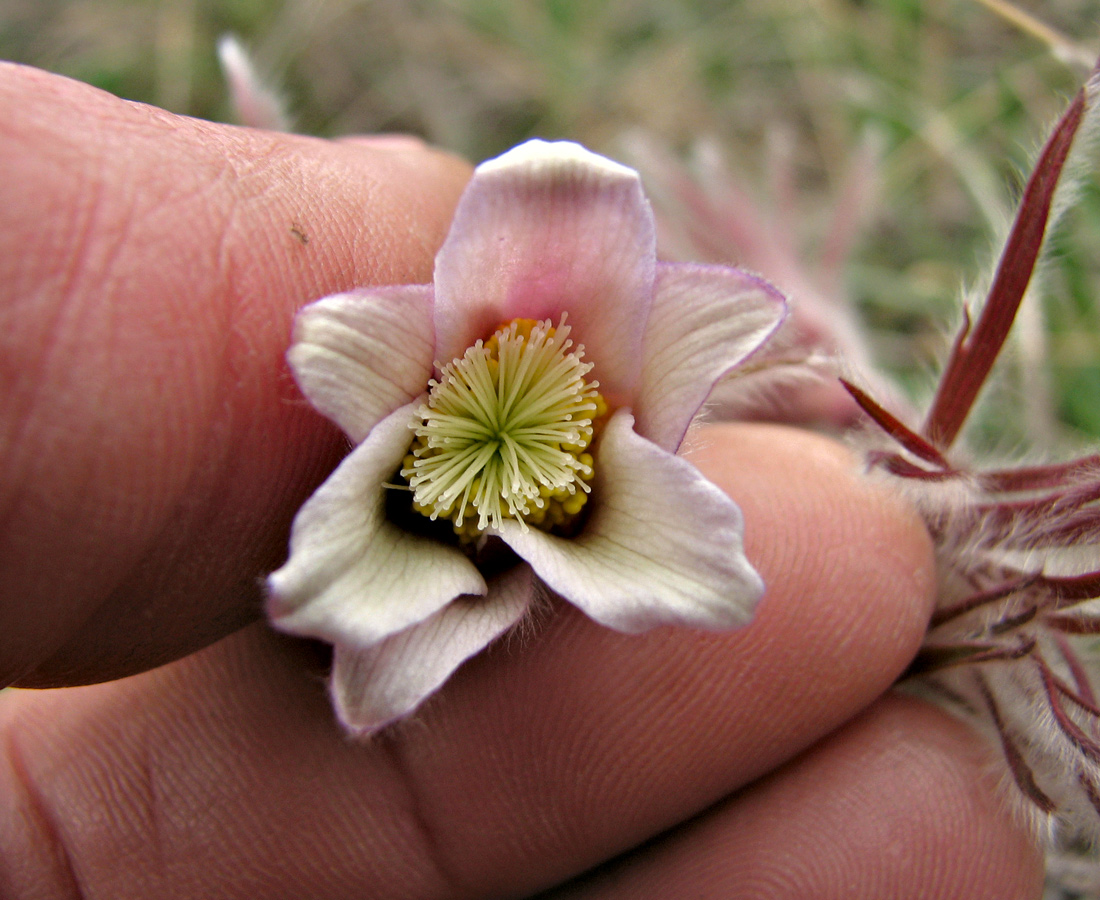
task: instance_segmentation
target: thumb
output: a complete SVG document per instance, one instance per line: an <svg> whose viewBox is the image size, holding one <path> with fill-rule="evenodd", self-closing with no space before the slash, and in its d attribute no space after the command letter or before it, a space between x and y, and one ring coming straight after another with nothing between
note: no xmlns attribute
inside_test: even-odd
<svg viewBox="0 0 1100 900"><path fill-rule="evenodd" d="M283 363L291 322L298 306L352 286L430 281L433 259L470 170L464 163L410 141L326 141L210 124L117 99L82 84L24 67L0 63L0 685L51 686L112 678L154 666L211 643L259 615L260 577L280 562L292 513L344 450L343 438L302 403Z"/></svg>

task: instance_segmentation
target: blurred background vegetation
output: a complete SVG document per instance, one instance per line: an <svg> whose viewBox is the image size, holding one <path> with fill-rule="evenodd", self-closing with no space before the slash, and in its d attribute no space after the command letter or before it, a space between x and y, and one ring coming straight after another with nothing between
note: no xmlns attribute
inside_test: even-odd
<svg viewBox="0 0 1100 900"><path fill-rule="evenodd" d="M824 240L825 218L860 147L873 137L877 198L863 237L845 262L845 292L858 304L879 361L916 392L928 386L959 310L960 284L987 269L997 230L1010 213L1031 153L1086 74L1088 58L1100 50L1100 0L1020 0L1020 6L1056 32L1052 40L1020 28L975 0L436 0L0 0L0 56L68 75L119 95L190 115L226 121L231 115L215 52L216 39L228 31L239 36L266 77L284 89L296 130L322 135L386 131L412 132L479 161L531 136L568 137L615 156L623 134L641 129L675 152L686 153L697 138L712 138L746 186L768 205L766 168L779 134L789 149L808 255ZM1046 274L1043 299L1055 421L1015 431L1014 395L1033 388L1027 373L1009 381L997 422L1000 446L1100 434L1100 193L1092 178L1059 234Z"/></svg>

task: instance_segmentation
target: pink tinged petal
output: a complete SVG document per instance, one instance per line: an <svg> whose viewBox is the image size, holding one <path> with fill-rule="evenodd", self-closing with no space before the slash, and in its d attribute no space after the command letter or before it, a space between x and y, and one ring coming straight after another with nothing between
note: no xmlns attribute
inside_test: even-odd
<svg viewBox="0 0 1100 900"><path fill-rule="evenodd" d="M520 620L529 606L534 593L533 577L529 566L519 565L491 582L488 594L482 598L461 597L423 621L367 649L338 644L335 649L331 688L337 715L344 726L355 733L371 733L408 714L440 687L463 662L477 653Z"/></svg>
<svg viewBox="0 0 1100 900"><path fill-rule="evenodd" d="M631 413L620 409L609 421L599 444L592 513L579 536L566 540L534 529L524 532L517 522L504 521L499 533L549 587L598 622L623 632L638 632L665 623L716 630L747 624L764 589L760 578L742 553L743 517L738 507L689 463L634 433Z"/></svg>
<svg viewBox="0 0 1100 900"><path fill-rule="evenodd" d="M294 324L293 342L287 357L303 393L315 408L342 428L356 445L363 440L378 421L423 393L431 376L434 353L431 286L401 286L358 290L325 298L301 309Z"/></svg>
<svg viewBox="0 0 1100 900"><path fill-rule="evenodd" d="M655 265L655 233L653 217L636 172L568 142L531 141L479 167L461 199L448 237L437 258L435 268L437 359L443 363L459 356L478 339L488 337L502 322L519 317L558 320L565 310L575 339L586 346L586 357L597 365L592 376L600 381L604 394L627 402L638 379L642 336L652 296Z"/></svg>
<svg viewBox="0 0 1100 900"><path fill-rule="evenodd" d="M767 282L736 269L718 266L663 264L658 267L655 297L644 339L642 380L634 408L638 432L666 450L676 452L690 423L719 379L744 362L776 332L788 314L784 297Z"/></svg>
<svg viewBox="0 0 1100 900"><path fill-rule="evenodd" d="M247 52L234 35L226 34L219 38L217 45L217 56L229 90L231 102L239 124L254 128L278 131L291 131L290 118L283 98L259 76Z"/></svg>
<svg viewBox="0 0 1100 900"><path fill-rule="evenodd" d="M280 631L364 648L427 618L460 594L485 594L485 581L467 557L456 549L403 531L386 520L386 481L393 478L413 437L409 427L420 399L381 421L300 510L293 524L288 563L269 577L268 615Z"/></svg>

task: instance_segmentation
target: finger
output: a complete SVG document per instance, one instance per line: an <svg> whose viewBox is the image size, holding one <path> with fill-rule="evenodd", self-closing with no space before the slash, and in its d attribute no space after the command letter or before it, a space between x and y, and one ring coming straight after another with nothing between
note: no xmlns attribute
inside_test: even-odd
<svg viewBox="0 0 1100 900"><path fill-rule="evenodd" d="M919 900L930 897L940 900L1028 900L1042 895L1043 861L1031 832L1010 812L989 771L987 755L976 734L938 710L914 699L891 695L797 760L656 842L552 894L553 898L584 900L642 900L673 897L844 900Z"/></svg>
<svg viewBox="0 0 1100 900"><path fill-rule="evenodd" d="M260 579L284 558L289 518L345 448L341 437L303 403L283 364L293 312L304 303L355 285L430 281L432 259L469 172L466 164L414 145L380 148L361 141L334 143L214 125L125 102L78 83L24 67L0 64L0 523L0 683L47 685L109 678L155 665L203 646L258 616Z"/></svg>
<svg viewBox="0 0 1100 900"><path fill-rule="evenodd" d="M769 586L755 623L738 633L720 635L668 628L632 638L607 631L566 607L524 634L497 645L461 669L415 720L368 744L350 742L335 730L318 673L303 670L303 646L253 629L185 661L123 682L73 690L8 694L2 729L15 760L0 798L30 797L1 817L0 846L29 878L49 879L53 860L44 819L80 878L111 896L133 896L152 883L175 898L226 896L226 872L260 896L306 898L356 893L377 898L517 895L554 885L685 820L796 754L852 716L891 684L914 653L926 625L933 585L929 541L915 515L892 496L863 482L846 452L821 438L779 427L722 426L702 433L695 458L705 472L742 504L747 522L747 549ZM143 859L138 871L118 859Z"/></svg>

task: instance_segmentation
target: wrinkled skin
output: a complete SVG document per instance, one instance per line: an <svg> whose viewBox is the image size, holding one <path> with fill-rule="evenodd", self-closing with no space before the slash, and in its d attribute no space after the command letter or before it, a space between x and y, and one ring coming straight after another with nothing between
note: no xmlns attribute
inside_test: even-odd
<svg viewBox="0 0 1100 900"><path fill-rule="evenodd" d="M337 431L302 403L282 363L291 317L301 303L357 285L425 281L469 168L412 143L328 142L244 131L173 117L34 70L3 65L0 77L0 670L5 683L58 690L14 690L0 696L0 897L253 898L568 896L591 897L1038 897L1040 856L998 803L982 745L960 725L916 701L883 694L918 647L932 600L930 545L915 516L897 500L860 480L847 453L820 438L775 426L719 426L689 436L694 461L745 509L747 551L770 587L754 624L723 636L666 628L631 638L603 629L562 605L466 665L414 720L368 743L352 743L336 729L322 682L326 659L318 646L274 635L259 619L261 577L282 561L292 514L347 449Z"/></svg>

